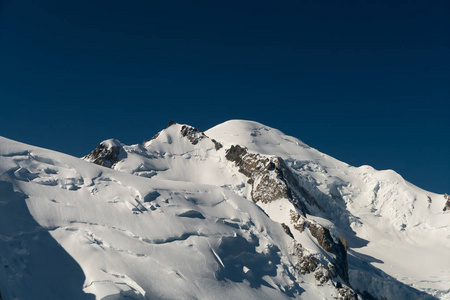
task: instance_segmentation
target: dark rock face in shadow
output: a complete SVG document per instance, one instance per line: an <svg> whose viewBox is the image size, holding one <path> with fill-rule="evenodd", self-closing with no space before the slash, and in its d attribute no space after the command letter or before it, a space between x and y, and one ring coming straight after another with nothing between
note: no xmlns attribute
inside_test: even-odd
<svg viewBox="0 0 450 300"><path fill-rule="evenodd" d="M109 148L102 144L99 144L96 149L93 150L90 154L86 155L83 159L84 159L98 165L106 167L111 168L120 160L126 157L126 152L119 146L113 146Z"/></svg>
<svg viewBox="0 0 450 300"><path fill-rule="evenodd" d="M446 202L445 207L444 205L443 211L450 211L450 195L445 194L444 196L447 201Z"/></svg>
<svg viewBox="0 0 450 300"><path fill-rule="evenodd" d="M95 299L94 295L83 293L83 286L85 278L82 270L75 260L58 244L45 228L40 226L31 215L26 204L27 195L15 191L11 182L0 181L0 257L1 261L0 270L0 289L3 299L16 299L32 300L63 299Z"/></svg>
<svg viewBox="0 0 450 300"><path fill-rule="evenodd" d="M337 243L332 238L328 228L304 218L303 219L298 215L291 211L291 216L294 226L294 228L302 232L307 228L312 236L316 239L320 246L327 252L335 254L335 262L334 267L339 276L343 279L345 283L349 283L348 269L347 254L347 244L346 240L341 236Z"/></svg>

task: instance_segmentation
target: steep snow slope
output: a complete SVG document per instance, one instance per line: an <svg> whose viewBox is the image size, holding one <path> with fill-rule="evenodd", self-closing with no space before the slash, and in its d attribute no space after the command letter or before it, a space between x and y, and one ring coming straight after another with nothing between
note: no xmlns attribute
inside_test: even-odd
<svg viewBox="0 0 450 300"><path fill-rule="evenodd" d="M159 133L156 137L143 145L137 145L127 146L122 144L118 141L113 139L102 142L98 148L103 149L104 153L100 151L94 152L85 158L89 161L94 162L97 157L103 157L102 164L110 167L112 164L114 169L135 175L151 178L166 179L177 181L183 181L220 186L224 184L231 184L240 182L234 174L230 173L230 169L226 167L227 163L223 156L223 150L219 144L206 137L203 133L191 131L189 135L187 129L194 129L185 125L174 124ZM182 131L187 131L184 137Z"/></svg>
<svg viewBox="0 0 450 300"><path fill-rule="evenodd" d="M302 245L305 257L313 256L324 266L332 264L341 271L338 277L345 279L347 275L352 286L361 292L367 292L377 297L391 297L406 299L418 297L410 286L442 298L449 297L449 259L446 253L450 246L449 237L449 217L442 210L445 200L442 196L424 191L410 184L393 171L377 171L368 166L356 168L321 153L295 138L287 136L275 129L251 121L233 120L219 125L203 133L189 126L176 124L169 126L144 145L122 146L121 157L111 167L136 175L221 186L257 203L271 218L287 227L297 243ZM311 223L330 230L330 243L335 245L328 250L317 232L311 237ZM348 249L348 260L339 244L341 236ZM320 279L319 270L303 266L303 272L315 273ZM349 271L343 270L348 262ZM291 210L299 215L292 215Z"/></svg>
<svg viewBox="0 0 450 300"><path fill-rule="evenodd" d="M127 146L112 138L104 142L82 159L0 138L0 220L3 229L0 233L0 257L4 266L0 273L0 292L3 299L172 299L277 299L290 298L313 299L382 299L450 299L449 212L442 212L446 202L443 196L427 192L405 181L393 171L377 171L368 166L352 167L317 151L299 140L256 122L233 120L219 125L203 133L191 126L172 123L145 144Z"/></svg>
<svg viewBox="0 0 450 300"><path fill-rule="evenodd" d="M279 299L294 297L304 299L331 299L351 292L339 278L318 286L314 277L300 274L297 267L300 257L294 254L296 249L294 241L277 222L273 221L253 203L225 188L197 183L136 176L92 164L70 156L0 138L0 218L2 225L0 240L0 254L2 261L0 276L0 292L3 299L112 299ZM117 142L103 143L106 149L117 146Z"/></svg>
<svg viewBox="0 0 450 300"><path fill-rule="evenodd" d="M431 293L439 297L450 298L450 258L448 254L450 249L450 214L442 212L446 201L443 196L425 191L407 182L399 175L392 170L378 171L369 166L352 167L309 147L299 140L285 135L279 131L255 122L235 120L218 125L204 133L226 145L240 144L255 152L282 157L309 189L312 194L317 195L321 205L324 209L316 214L327 218L333 222L335 230L341 235L347 238L351 254L356 257L363 257L369 262L395 278L414 287ZM365 288L374 293L379 287L377 282L360 282L362 272L358 266L350 266L350 280L354 288ZM320 193L330 197L323 197Z"/></svg>

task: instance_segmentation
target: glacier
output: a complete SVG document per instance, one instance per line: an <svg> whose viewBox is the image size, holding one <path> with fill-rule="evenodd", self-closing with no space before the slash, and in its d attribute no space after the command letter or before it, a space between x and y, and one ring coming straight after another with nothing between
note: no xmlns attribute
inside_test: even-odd
<svg viewBox="0 0 450 300"><path fill-rule="evenodd" d="M426 191L408 182L392 170L379 171L369 166L354 167L339 161L277 130L256 122L233 119L203 132L191 126L172 122L149 141L141 144L125 145L116 139L106 140L82 159L0 137L0 237L0 294L2 299L348 299L450 299L450 213L444 210L446 200L443 195Z"/></svg>

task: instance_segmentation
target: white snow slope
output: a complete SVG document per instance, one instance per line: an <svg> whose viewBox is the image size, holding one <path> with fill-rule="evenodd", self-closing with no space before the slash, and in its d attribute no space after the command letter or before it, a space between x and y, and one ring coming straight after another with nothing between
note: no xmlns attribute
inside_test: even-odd
<svg viewBox="0 0 450 300"><path fill-rule="evenodd" d="M450 213L442 211L446 201L443 196L425 191L405 181L394 171L378 171L368 166L356 168L336 160L279 131L255 122L234 120L219 125L203 133L185 125L174 124L143 145L125 146L115 139L101 142L104 152L116 147L120 153L105 167L91 163L95 158L87 156L84 160L0 137L0 299L357 299L383 298L390 299L450 299ZM250 180L227 155L232 144L245 147L257 168L279 157L285 162L302 193L298 198L302 205L282 195L270 201L258 201L254 193L256 186L262 187L266 177L286 188L293 185L268 169ZM332 237L331 244L340 245L339 237L346 238L349 280L334 267L344 266L336 253L324 246L311 228L328 228ZM269 186L261 192L270 196L274 190Z"/></svg>

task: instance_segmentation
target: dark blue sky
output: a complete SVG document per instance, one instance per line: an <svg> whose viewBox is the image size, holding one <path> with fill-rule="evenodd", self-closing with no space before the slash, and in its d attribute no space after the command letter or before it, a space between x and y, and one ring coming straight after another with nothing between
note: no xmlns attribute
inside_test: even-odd
<svg viewBox="0 0 450 300"><path fill-rule="evenodd" d="M114 137L127 144L140 143L165 127L169 120L190 124L204 130L229 119L246 119L258 121L294 136L325 153L356 166L368 164L378 169L393 169L418 186L439 193L450 192L450 58L450 4L447 0L423 1L312 1L102 1L0 0L0 135L27 143L79 156L87 154L102 140Z"/></svg>

